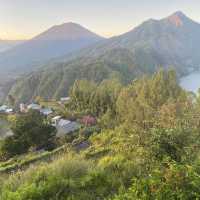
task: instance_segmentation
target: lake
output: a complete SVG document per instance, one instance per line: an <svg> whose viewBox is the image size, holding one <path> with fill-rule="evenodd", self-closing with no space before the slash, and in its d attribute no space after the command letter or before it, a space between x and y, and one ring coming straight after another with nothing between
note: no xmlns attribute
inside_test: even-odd
<svg viewBox="0 0 200 200"><path fill-rule="evenodd" d="M200 71L195 71L197 72L194 72L182 78L181 77L180 84L185 90L190 91L197 93L199 88L200 88Z"/></svg>

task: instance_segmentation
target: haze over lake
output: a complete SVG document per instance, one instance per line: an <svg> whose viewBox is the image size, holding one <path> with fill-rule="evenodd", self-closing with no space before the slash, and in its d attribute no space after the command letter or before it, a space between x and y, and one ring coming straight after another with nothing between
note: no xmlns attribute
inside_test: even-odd
<svg viewBox="0 0 200 200"><path fill-rule="evenodd" d="M191 91L197 93L199 88L200 88L200 71L195 71L197 72L194 72L190 74L189 75L182 78L181 77L180 84L184 89L185 89L189 91Z"/></svg>

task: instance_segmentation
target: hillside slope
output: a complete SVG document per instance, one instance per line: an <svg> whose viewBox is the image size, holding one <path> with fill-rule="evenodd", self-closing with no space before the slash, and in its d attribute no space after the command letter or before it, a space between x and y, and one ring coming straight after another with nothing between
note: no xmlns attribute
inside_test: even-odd
<svg viewBox="0 0 200 200"><path fill-rule="evenodd" d="M23 43L24 42L26 41L20 40L1 40L0 38L0 53L4 52L10 49L11 49L16 46Z"/></svg>
<svg viewBox="0 0 200 200"><path fill-rule="evenodd" d="M81 50L78 55L76 54L71 61L68 56L67 56L59 60L55 63L45 66L41 71L35 72L19 80L15 86L11 89L10 94L14 95L18 102L30 101L36 96L42 96L46 98L57 98L67 94L69 87L73 84L76 79L86 79L98 81L114 76L120 77L124 82L128 82L136 77L146 73L152 73L161 67L167 69L171 67L175 68L179 75L187 74L190 71L200 66L200 37L200 25L190 19L180 12L177 12L166 18L159 20L155 20L151 19L145 22L131 31L120 36L105 40L91 47Z"/></svg>
<svg viewBox="0 0 200 200"><path fill-rule="evenodd" d="M46 31L37 36L30 40L7 51L0 54L0 71L5 74L14 74L15 76L23 73L32 71L33 70L50 59L65 55L81 49L97 42L103 39L103 38L99 36L85 28L77 24L73 23L65 23L65 24L54 26Z"/></svg>

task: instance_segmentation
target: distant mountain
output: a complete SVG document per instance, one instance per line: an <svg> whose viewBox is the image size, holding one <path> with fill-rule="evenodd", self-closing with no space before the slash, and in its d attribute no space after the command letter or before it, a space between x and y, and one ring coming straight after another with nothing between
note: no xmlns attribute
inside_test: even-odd
<svg viewBox="0 0 200 200"><path fill-rule="evenodd" d="M87 79L99 82L104 79L115 76L119 77L126 83L133 79L146 73L152 73L161 67L168 69L172 67L177 71L180 76L187 73L195 68L200 68L200 25L187 17L181 12L177 12L168 17L160 20L150 19L127 33L98 43L81 51L73 56L66 56L54 63L54 62L45 66L42 70L33 73L28 76L21 78L12 89L10 93L16 96L18 102L31 100L36 96L42 96L46 98L56 98L67 95L67 92L76 79Z"/></svg>
<svg viewBox="0 0 200 200"><path fill-rule="evenodd" d="M37 36L30 40L7 51L0 54L0 71L6 73L21 74L19 73L29 72L48 60L54 58L68 54L81 49L97 42L103 39L103 38L83 27L77 24L73 23L65 23L65 24L54 26L46 31Z"/></svg>
<svg viewBox="0 0 200 200"><path fill-rule="evenodd" d="M23 43L25 41L21 40L1 40L0 38L0 53L4 52L18 45Z"/></svg>
<svg viewBox="0 0 200 200"><path fill-rule="evenodd" d="M140 67L148 66L148 68L161 66L165 67L174 66L178 72L185 73L187 72L187 69L200 66L200 24L192 20L187 17L181 12L176 12L168 17L161 20L157 20L151 19L143 23L129 32L117 37L112 38L92 48L85 50L81 53L81 56L94 57L92 56L98 57L116 49L127 49L133 54L133 58ZM152 58L153 63L149 61L145 62L145 57Z"/></svg>

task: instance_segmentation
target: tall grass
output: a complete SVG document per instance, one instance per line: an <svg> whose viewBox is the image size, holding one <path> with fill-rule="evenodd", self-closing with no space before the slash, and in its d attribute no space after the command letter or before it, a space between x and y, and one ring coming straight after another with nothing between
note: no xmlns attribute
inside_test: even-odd
<svg viewBox="0 0 200 200"><path fill-rule="evenodd" d="M67 154L57 159L51 163L43 163L37 166L33 166L25 171L20 171L12 175L10 175L8 179L0 182L1 186L0 193L1 194L0 199L3 200L56 200L78 199L83 200L87 199L90 200L101 198L110 194L110 186L109 179L104 171L99 168L95 166L94 162L86 160L81 156L76 155L72 154Z"/></svg>

